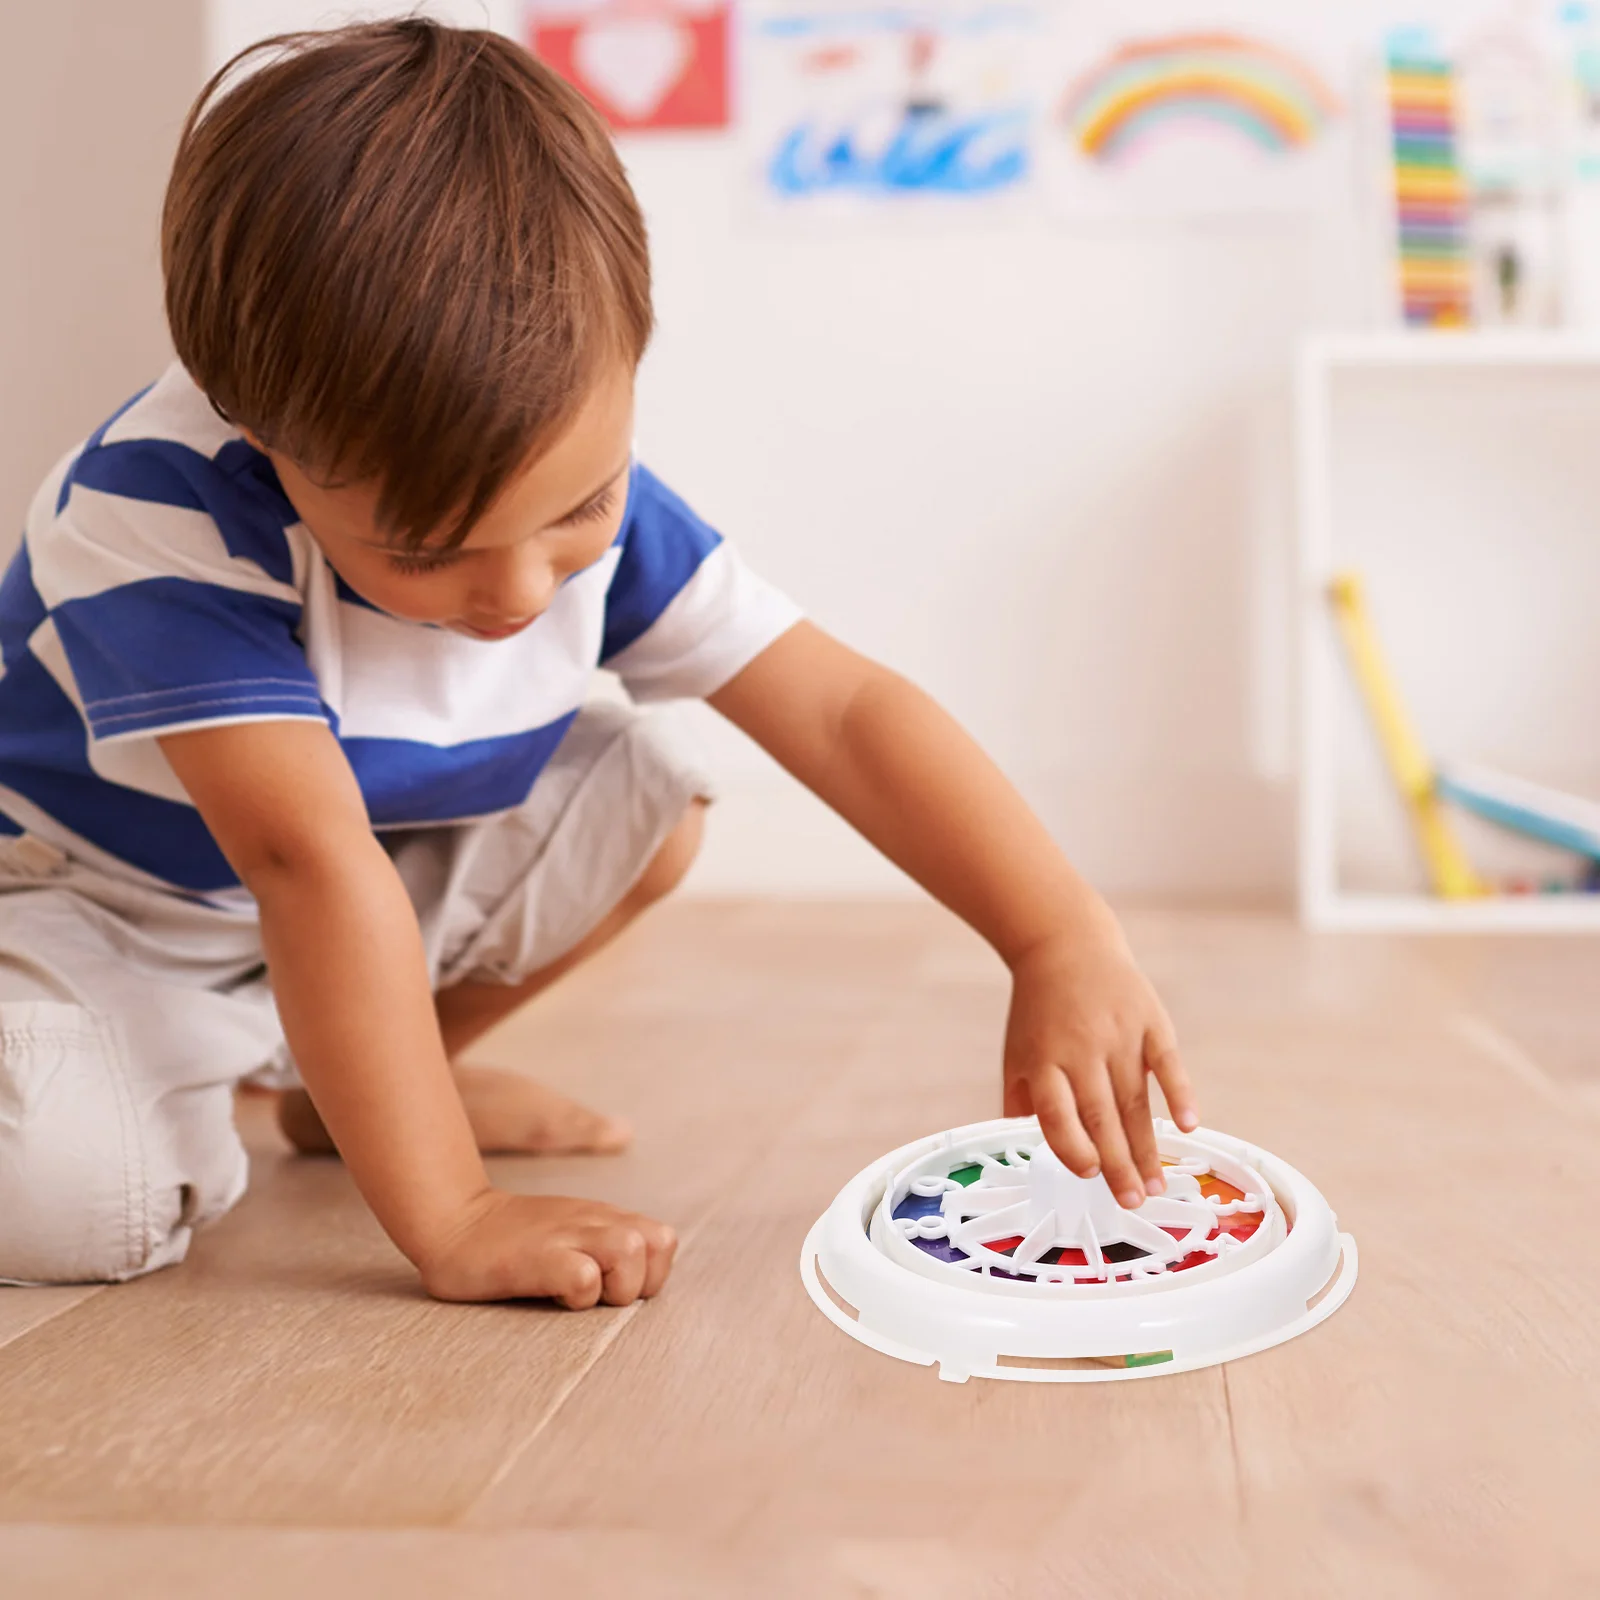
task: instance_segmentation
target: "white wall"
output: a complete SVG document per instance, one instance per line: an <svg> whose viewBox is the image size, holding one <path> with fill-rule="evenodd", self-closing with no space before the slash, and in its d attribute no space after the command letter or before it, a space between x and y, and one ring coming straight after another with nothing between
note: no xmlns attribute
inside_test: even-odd
<svg viewBox="0 0 1600 1600"><path fill-rule="evenodd" d="M1109 887L1132 893L1261 895L1285 890L1290 862L1283 539L1271 477L1283 473L1284 382L1294 338L1333 300L1326 249L1296 230L1073 234L1045 224L967 231L773 236L751 226L739 202L737 149L709 141L634 141L628 157L656 237L662 332L644 376L641 439L651 459L825 625L922 682L958 714L1021 785L1083 866ZM882 883L882 873L757 756L721 738L734 789L701 875L706 884L838 888Z"/></svg>
<svg viewBox="0 0 1600 1600"><path fill-rule="evenodd" d="M179 125L202 79L202 0L51 0L49 5L5 5L5 45L0 50L0 426L0 558L10 558L27 503L52 462L170 359L161 304L157 231L161 199Z"/></svg>
<svg viewBox="0 0 1600 1600"><path fill-rule="evenodd" d="M1348 217L1319 232L1266 225L1075 232L1036 218L996 226L770 232L743 201L737 140L683 136L632 140L625 153L653 226L662 330L643 377L640 437L645 456L825 625L925 684L963 719L1029 795L1082 866L1109 889L1136 895L1249 897L1287 895L1291 874L1284 413L1291 346L1308 325L1349 320L1362 282ZM864 891L896 887L897 877L755 751L704 713L728 792L695 883L704 890ZM302 0L211 0L211 60L270 30L332 21L361 9ZM433 7L463 20L512 21L510 0Z"/></svg>

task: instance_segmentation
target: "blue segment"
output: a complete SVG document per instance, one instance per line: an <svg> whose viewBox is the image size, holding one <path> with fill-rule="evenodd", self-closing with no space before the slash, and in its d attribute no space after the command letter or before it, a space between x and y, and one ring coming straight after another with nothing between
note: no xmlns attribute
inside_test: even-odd
<svg viewBox="0 0 1600 1600"><path fill-rule="evenodd" d="M617 541L622 555L608 591L601 658L602 665L641 637L694 576L706 558L722 541L720 536L693 513L686 504L643 466L635 466L631 475L629 499Z"/></svg>
<svg viewBox="0 0 1600 1600"><path fill-rule="evenodd" d="M153 578L57 606L53 619L97 738L227 715L323 716L320 690L295 634L301 607L276 599L180 578Z"/></svg>
<svg viewBox="0 0 1600 1600"><path fill-rule="evenodd" d="M89 452L98 448L110 427L150 392L155 385L151 384L140 390L107 418L89 437L74 463L65 476L58 492L56 507L57 516L64 509L70 497L77 466Z"/></svg>
<svg viewBox="0 0 1600 1600"><path fill-rule="evenodd" d="M346 738L341 743L368 804L369 817L376 828L456 821L515 808L526 799L535 780L576 718L576 710L543 728L441 748L402 739Z"/></svg>
<svg viewBox="0 0 1600 1600"><path fill-rule="evenodd" d="M942 1210L942 1198L938 1196L928 1197L909 1194L892 1211L893 1219L914 1218L937 1214ZM915 1246L936 1259L953 1264L968 1260L966 1253L956 1248L947 1238L928 1239L919 1236L911 1241Z"/></svg>
<svg viewBox="0 0 1600 1600"><path fill-rule="evenodd" d="M284 529L299 519L267 459L243 441L234 441L220 451L216 461L185 445L166 440L132 440L86 448L72 468L71 483L126 499L204 513L213 518L229 555L253 561L268 575L285 584L293 582L292 554Z"/></svg>
<svg viewBox="0 0 1600 1600"><path fill-rule="evenodd" d="M189 447L165 441L139 440L92 447L82 453L72 472L73 487L84 487L138 501L203 512L207 505L195 480L200 469L214 470L209 459Z"/></svg>
<svg viewBox="0 0 1600 1600"><path fill-rule="evenodd" d="M47 615L47 609L33 582L30 554L25 542L18 550L0 583L0 659L8 670L26 653L29 639Z"/></svg>
<svg viewBox="0 0 1600 1600"><path fill-rule="evenodd" d="M908 1218L918 1218L939 1213L942 1209L942 1197L938 1196L927 1197L909 1193L894 1210L892 1215L895 1219Z"/></svg>
<svg viewBox="0 0 1600 1600"><path fill-rule="evenodd" d="M235 886L238 881L194 807L116 785L94 773L88 763L86 735L78 712L41 663L26 654L0 678L0 783L21 795L58 822L121 859L174 885L195 892L211 892Z"/></svg>

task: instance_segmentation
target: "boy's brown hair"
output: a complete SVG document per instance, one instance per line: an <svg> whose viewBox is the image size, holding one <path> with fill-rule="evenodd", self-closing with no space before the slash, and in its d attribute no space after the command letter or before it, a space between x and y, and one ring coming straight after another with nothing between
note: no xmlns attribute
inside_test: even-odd
<svg viewBox="0 0 1600 1600"><path fill-rule="evenodd" d="M236 56L201 92L183 131L163 210L162 251L168 321L179 359L225 417L315 475L379 486L379 524L402 545L457 544L518 468L557 438L608 361L638 362L651 334L650 272L644 221L605 128L582 97L518 46L496 34L407 19L269 39ZM223 86L262 55L267 61L225 90Z"/></svg>

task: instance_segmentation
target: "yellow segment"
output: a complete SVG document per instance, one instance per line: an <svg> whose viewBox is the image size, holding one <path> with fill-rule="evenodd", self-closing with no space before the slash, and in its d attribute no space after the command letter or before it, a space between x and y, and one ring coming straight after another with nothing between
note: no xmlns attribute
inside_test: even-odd
<svg viewBox="0 0 1600 1600"><path fill-rule="evenodd" d="M1402 288L1408 291L1425 292L1432 291L1467 294L1471 286L1470 275L1466 266L1453 264L1431 265L1406 260L1401 263L1400 276Z"/></svg>
<svg viewBox="0 0 1600 1600"><path fill-rule="evenodd" d="M1397 199L1401 201L1432 203L1459 203L1465 199L1466 191L1462 178L1454 172L1405 164L1396 167L1395 186Z"/></svg>
<svg viewBox="0 0 1600 1600"><path fill-rule="evenodd" d="M1329 596L1350 663L1396 784L1410 810L1420 847L1436 893L1448 899L1474 898L1488 893L1462 850L1438 800L1432 766L1414 730L1394 684L1367 608L1361 580L1353 573L1338 574L1330 583Z"/></svg>
<svg viewBox="0 0 1600 1600"><path fill-rule="evenodd" d="M1407 109L1421 109L1452 110L1455 102L1454 86L1450 79L1442 76L1414 75L1400 71L1389 73L1389 96L1392 104Z"/></svg>

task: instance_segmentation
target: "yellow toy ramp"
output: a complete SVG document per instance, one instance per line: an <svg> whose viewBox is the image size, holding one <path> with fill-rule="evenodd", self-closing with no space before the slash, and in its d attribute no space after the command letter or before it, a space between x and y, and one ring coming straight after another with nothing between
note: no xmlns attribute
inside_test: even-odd
<svg viewBox="0 0 1600 1600"><path fill-rule="evenodd" d="M1344 572L1333 577L1327 590L1345 650L1393 778L1408 809L1434 892L1447 899L1476 898L1488 892L1460 845L1439 800L1433 766L1415 732L1390 671L1368 609L1362 580L1356 573Z"/></svg>

